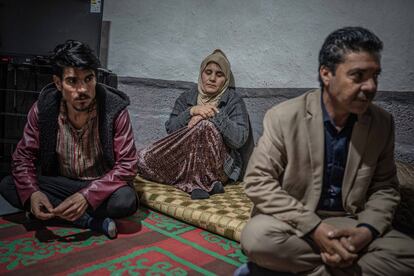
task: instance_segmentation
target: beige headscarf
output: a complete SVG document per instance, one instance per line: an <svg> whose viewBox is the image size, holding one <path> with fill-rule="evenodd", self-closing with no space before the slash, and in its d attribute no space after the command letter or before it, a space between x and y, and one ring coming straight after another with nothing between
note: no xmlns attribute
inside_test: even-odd
<svg viewBox="0 0 414 276"><path fill-rule="evenodd" d="M233 82L233 76L231 70L230 64L224 52L219 49L215 49L213 53L206 57L201 64L199 76L198 81L198 90L197 105L208 105L206 104L217 106L221 97L227 89L229 85ZM206 67L211 61L219 65L225 76L226 80L222 88L217 93L213 95L205 93L202 88L202 73Z"/></svg>

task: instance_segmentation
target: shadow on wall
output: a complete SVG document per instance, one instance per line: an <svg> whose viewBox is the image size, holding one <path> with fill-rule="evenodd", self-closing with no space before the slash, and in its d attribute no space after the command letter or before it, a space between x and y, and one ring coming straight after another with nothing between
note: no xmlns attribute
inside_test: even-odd
<svg viewBox="0 0 414 276"><path fill-rule="evenodd" d="M119 80L119 89L127 93L131 100L131 104L129 109L134 130L136 144L139 149L167 135L164 125L168 118L177 97L183 92L192 88L196 84L188 82L122 77ZM392 114L394 117L396 128L396 148L395 146L396 159L414 164L414 120L414 92L377 92L376 103ZM238 88L239 92L243 97L250 115L255 142L262 135L262 123L265 112L274 105L286 100L300 95L310 89L298 88L284 88L280 89L274 88Z"/></svg>

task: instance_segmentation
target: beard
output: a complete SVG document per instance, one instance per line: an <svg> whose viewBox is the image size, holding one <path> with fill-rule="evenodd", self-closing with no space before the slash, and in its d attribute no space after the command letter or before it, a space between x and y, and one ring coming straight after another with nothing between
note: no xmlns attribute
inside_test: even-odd
<svg viewBox="0 0 414 276"><path fill-rule="evenodd" d="M81 94L80 96L75 99L74 100L73 109L77 111L78 112L86 112L91 108L94 103L94 101L87 101L85 100L90 100L91 98L89 95L85 94ZM76 103L79 101L84 101L81 103Z"/></svg>
<svg viewBox="0 0 414 276"><path fill-rule="evenodd" d="M79 107L77 106L73 106L74 110L78 112L86 112L90 109L91 105L90 103L89 105L85 106L87 105Z"/></svg>

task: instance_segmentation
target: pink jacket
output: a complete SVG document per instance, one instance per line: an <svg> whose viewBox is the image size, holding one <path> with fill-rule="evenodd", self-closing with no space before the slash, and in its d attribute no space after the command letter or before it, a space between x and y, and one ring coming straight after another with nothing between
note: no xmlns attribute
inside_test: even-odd
<svg viewBox="0 0 414 276"><path fill-rule="evenodd" d="M137 154L134 142L133 132L129 116L127 109L123 109L119 114L114 121L113 148L115 163L112 169L98 179L91 181L88 186L79 191L85 196L85 198L94 210L110 195L119 188L126 185L133 180L137 173ZM18 193L23 204L29 199L32 193L39 190L38 183L37 172L35 163L39 155L39 139L38 112L37 101L32 107L28 114L27 123L24 129L23 136L17 146L12 158L12 175L17 188Z"/></svg>

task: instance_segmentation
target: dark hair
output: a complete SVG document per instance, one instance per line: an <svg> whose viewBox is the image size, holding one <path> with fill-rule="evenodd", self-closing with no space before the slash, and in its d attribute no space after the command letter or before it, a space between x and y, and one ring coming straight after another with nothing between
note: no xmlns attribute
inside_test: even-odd
<svg viewBox="0 0 414 276"><path fill-rule="evenodd" d="M334 75L336 70L336 66L340 63L344 62L345 55L351 52L360 52L362 51L377 55L379 56L383 48L383 43L373 32L361 27L344 27L333 32L326 38L319 52L319 65L318 70L323 66L326 66ZM323 88L323 82L318 71L318 73L318 77L320 84L322 90Z"/></svg>
<svg viewBox="0 0 414 276"><path fill-rule="evenodd" d="M51 56L51 61L53 69L53 74L61 78L63 75L63 71L65 67L73 67L85 69L91 69L95 71L95 74L100 65L100 61L95 55L92 50L88 45L76 40L67 40L65 43L57 45L54 50Z"/></svg>

